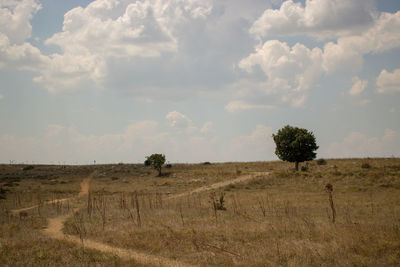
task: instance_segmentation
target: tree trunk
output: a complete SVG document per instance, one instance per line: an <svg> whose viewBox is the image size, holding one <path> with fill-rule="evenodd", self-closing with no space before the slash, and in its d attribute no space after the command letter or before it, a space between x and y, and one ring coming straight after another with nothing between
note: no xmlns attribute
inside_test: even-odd
<svg viewBox="0 0 400 267"><path fill-rule="evenodd" d="M295 163L295 168L297 172L299 168L299 163L297 160Z"/></svg>
<svg viewBox="0 0 400 267"><path fill-rule="evenodd" d="M162 168L160 166L159 171L158 177L159 176L160 178L162 174L161 171Z"/></svg>

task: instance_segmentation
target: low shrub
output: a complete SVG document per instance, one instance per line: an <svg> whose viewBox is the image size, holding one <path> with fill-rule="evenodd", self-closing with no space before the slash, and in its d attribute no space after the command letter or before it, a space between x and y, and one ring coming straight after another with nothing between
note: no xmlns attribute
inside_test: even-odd
<svg viewBox="0 0 400 267"><path fill-rule="evenodd" d="M305 166L301 166L301 171L303 171L304 172L309 170L308 166L306 164Z"/></svg>
<svg viewBox="0 0 400 267"><path fill-rule="evenodd" d="M326 165L327 163L327 161L325 159L321 158L316 161L317 163L317 165Z"/></svg>
<svg viewBox="0 0 400 267"><path fill-rule="evenodd" d="M366 169L372 168L370 167L372 166L368 163L362 163L361 168Z"/></svg>
<svg viewBox="0 0 400 267"><path fill-rule="evenodd" d="M21 170L26 171L34 169L34 166L30 165L26 166Z"/></svg>
<svg viewBox="0 0 400 267"><path fill-rule="evenodd" d="M222 192L220 195L218 202L215 203L217 211L218 210L226 210L226 207L224 206L225 200L224 201L225 194Z"/></svg>

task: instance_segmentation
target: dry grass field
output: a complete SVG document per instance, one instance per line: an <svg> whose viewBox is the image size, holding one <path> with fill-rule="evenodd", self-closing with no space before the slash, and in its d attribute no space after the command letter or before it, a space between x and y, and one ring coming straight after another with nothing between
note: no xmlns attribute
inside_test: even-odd
<svg viewBox="0 0 400 267"><path fill-rule="evenodd" d="M141 165L125 164L86 166L48 166L0 165L0 261L2 266L164 266L168 265L195 266L400 266L400 159L389 158L385 159L356 159L328 160L320 166L316 161L308 162L306 170L293 172L293 164L277 162L192 164L173 164L171 168L163 169L164 176L156 177L157 172ZM329 193L325 186L329 183L333 186L332 199L336 214L334 223ZM81 181L88 177L89 194L77 194L82 190ZM60 230L48 231L59 218ZM221 183L243 178L242 182L228 184ZM101 248L108 248L119 248L118 252ZM210 187L216 184L220 187Z"/></svg>

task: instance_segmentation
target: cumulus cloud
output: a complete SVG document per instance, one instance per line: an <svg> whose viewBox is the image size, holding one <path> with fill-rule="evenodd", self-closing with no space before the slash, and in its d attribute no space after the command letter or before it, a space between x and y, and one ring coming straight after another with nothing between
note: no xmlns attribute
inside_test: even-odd
<svg viewBox="0 0 400 267"><path fill-rule="evenodd" d="M212 6L210 2L197 0L189 1L176 0L160 1L153 1L149 0L139 1L124 0L120 1L114 0L98 0L91 2L86 8L78 7L71 10L64 15L63 30L46 40L45 44L58 46L63 53L50 55L51 63L34 81L41 83L51 91L63 90L72 88L87 80L91 81L97 85L101 85L108 73L108 61L112 58L123 61L135 58L150 58L159 57L164 53L175 53L178 49L178 41L174 31L178 24L185 23L191 19L203 19L210 13Z"/></svg>
<svg viewBox="0 0 400 267"><path fill-rule="evenodd" d="M0 1L0 68L5 67L12 69L27 70L37 71L44 67L48 62L46 57L42 55L40 51L25 40L31 37L32 28L30 22L31 17L42 7L34 0L24 0L22 1Z"/></svg>
<svg viewBox="0 0 400 267"><path fill-rule="evenodd" d="M192 120L190 119L185 115L179 112L175 111L171 111L166 115L166 119L168 122L170 127L175 128L180 130L184 130L188 132L193 132L197 130Z"/></svg>
<svg viewBox="0 0 400 267"><path fill-rule="evenodd" d="M307 99L307 90L316 86L321 77L342 71L359 72L362 68L365 55L381 53L400 46L400 11L396 13L387 13L383 12L378 16L372 16L371 24L361 20L354 24L366 24L360 31L353 31L338 37L337 41L331 41L325 44L323 49L317 47L310 49L303 44L297 43L291 47L287 43L276 40L268 40L261 45L257 45L254 52L239 61L238 67L252 73L257 65L266 76L266 80L262 85L266 88L262 91L257 87L245 90L247 95L256 94L260 96L271 94L281 95L281 101L290 103L293 107L300 107L304 105ZM365 0L365 5L358 1L321 1L306 1L305 9L300 4L287 1L282 5L280 10L268 9L253 25L250 32L264 35L264 31L271 32L285 32L281 27L288 27L293 22L302 22L297 26L303 28L307 25L311 25L309 31L317 29L305 19L306 17L315 22L324 19L328 20L317 23L323 27L340 18L322 17L315 16L318 8L329 10L330 4L335 4L340 9L347 5L353 5L361 7L361 12L368 10L372 2ZM353 82L353 86L348 93L354 95L361 93L368 84L357 77ZM382 71L379 81L382 85L391 78L391 83L396 83L396 73L391 75ZM388 86L387 90L396 90L396 86ZM276 21L281 21L281 16L285 16L281 24ZM305 16L306 11L310 13L309 17ZM313 5L319 2L321 6ZM285 24L290 18L290 24ZM303 35L307 31L300 31ZM265 16L269 14L271 17Z"/></svg>
<svg viewBox="0 0 400 267"><path fill-rule="evenodd" d="M324 73L321 68L322 60L322 50L319 48L309 49L305 46L299 43L295 44L293 47L289 47L287 43L276 40L271 40L264 43L263 47L258 47L255 52L243 59L239 63L239 67L250 73L255 66L259 66L266 76L268 81L267 84L267 90L280 93L284 95L284 101L290 101L293 106L300 106L304 101L304 91L308 90L320 77Z"/></svg>
<svg viewBox="0 0 400 267"><path fill-rule="evenodd" d="M386 129L382 137L369 137L359 132L352 132L347 136L345 137L343 141L333 143L320 153L325 157L381 157L400 156L400 134L392 129Z"/></svg>
<svg viewBox="0 0 400 267"><path fill-rule="evenodd" d="M365 89L368 83L368 81L362 80L360 80L360 78L356 76L352 78L353 85L349 91L348 93L353 96L361 94Z"/></svg>
<svg viewBox="0 0 400 267"><path fill-rule="evenodd" d="M47 64L49 59L41 54L40 50L28 43L24 43L20 45L12 44L7 36L0 32L0 67L6 67L12 69L38 71L46 66L46 62Z"/></svg>
<svg viewBox="0 0 400 267"><path fill-rule="evenodd" d="M27 0L17 1L8 0L0 2L0 31L3 35L7 36L11 44L23 44L25 40L31 37L32 25L31 27L30 21L34 14L41 9L41 5L37 1L33 0Z"/></svg>
<svg viewBox="0 0 400 267"><path fill-rule="evenodd" d="M250 33L258 38L271 36L284 35L297 35L308 34L320 38L348 35L359 32L364 29L373 22L375 15L374 0L306 0L304 7L300 2L295 3L291 0L283 2L279 9L268 9L255 21L250 29Z"/></svg>
<svg viewBox="0 0 400 267"><path fill-rule="evenodd" d="M378 89L377 88L378 93L395 93L400 92L400 69L397 69L393 71L393 73L389 72L385 69L381 71L381 72L377 79L377 82L376 82Z"/></svg>
<svg viewBox="0 0 400 267"><path fill-rule="evenodd" d="M269 105L257 104L253 104L247 103L243 101L231 101L233 102L229 102L225 107L226 110L230 112L233 112L245 110L268 110L276 108L274 107L276 106Z"/></svg>
<svg viewBox="0 0 400 267"><path fill-rule="evenodd" d="M381 53L400 46L400 11L393 14L391 13L381 13L379 17L369 29L357 35L353 35L339 38L336 42L330 42L325 45L323 56L323 67L327 73L332 73L338 71L357 71L361 70L363 63L363 56L372 53Z"/></svg>

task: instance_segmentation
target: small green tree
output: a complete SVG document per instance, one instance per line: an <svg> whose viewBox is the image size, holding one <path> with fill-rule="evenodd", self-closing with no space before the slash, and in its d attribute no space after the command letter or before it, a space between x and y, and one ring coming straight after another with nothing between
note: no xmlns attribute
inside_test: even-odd
<svg viewBox="0 0 400 267"><path fill-rule="evenodd" d="M159 172L158 175L159 176L161 176L161 172L162 166L165 162L165 155L161 154L153 154L150 156L146 157L146 162Z"/></svg>
<svg viewBox="0 0 400 267"><path fill-rule="evenodd" d="M275 134L272 135L275 142L276 146L275 154L282 160L290 162L295 162L295 167L298 171L299 162L309 161L315 159L316 155L315 151L319 148L316 144L316 140L312 132L310 132L305 129L294 127L287 125L281 129Z"/></svg>

